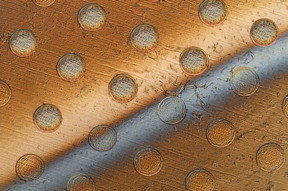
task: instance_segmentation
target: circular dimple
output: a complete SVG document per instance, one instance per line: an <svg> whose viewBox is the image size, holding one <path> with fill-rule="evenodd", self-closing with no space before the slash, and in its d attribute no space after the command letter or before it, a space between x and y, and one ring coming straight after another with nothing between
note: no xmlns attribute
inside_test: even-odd
<svg viewBox="0 0 288 191"><path fill-rule="evenodd" d="M198 12L200 18L203 23L210 25L215 25L219 24L223 22L226 16L226 8L225 3L221 0L203 0L199 7Z"/></svg>
<svg viewBox="0 0 288 191"><path fill-rule="evenodd" d="M0 80L0 107L1 107L7 104L11 98L11 90L9 86L6 82Z"/></svg>
<svg viewBox="0 0 288 191"><path fill-rule="evenodd" d="M185 118L187 110L185 104L181 98L174 96L170 96L163 99L158 106L157 113L159 117L164 123L171 124L176 124L180 122Z"/></svg>
<svg viewBox="0 0 288 191"><path fill-rule="evenodd" d="M254 22L250 30L250 36L252 40L256 45L263 46L267 46L271 44L277 39L278 33L278 29L276 25L273 21L263 18L265 19L260 19Z"/></svg>
<svg viewBox="0 0 288 191"><path fill-rule="evenodd" d="M44 163L40 157L36 155L32 154L28 154L19 158L19 159L16 164L16 172L19 178L23 180L30 181L34 180L40 177L42 174L44 170Z"/></svg>
<svg viewBox="0 0 288 191"><path fill-rule="evenodd" d="M281 146L275 143L268 143L263 145L258 149L257 154L257 163L262 170L270 172L273 171L277 170L281 168L285 161L285 157L284 150Z"/></svg>
<svg viewBox="0 0 288 191"><path fill-rule="evenodd" d="M20 30L16 30L12 35L10 39L10 48L12 52L16 55L20 57L25 57L30 55L35 51L36 45L36 39L34 35L31 31L24 29L18 29Z"/></svg>
<svg viewBox="0 0 288 191"><path fill-rule="evenodd" d="M259 87L260 86L260 82L259 78L257 74L253 69L245 67L241 67L233 71L233 72L230 79L230 84L232 88L232 89L237 95L242 96L249 96L255 93Z"/></svg>
<svg viewBox="0 0 288 191"><path fill-rule="evenodd" d="M96 190L94 182L92 178L85 174L80 173L75 175L70 178L67 184L67 191L94 191Z"/></svg>
<svg viewBox="0 0 288 191"><path fill-rule="evenodd" d="M161 170L162 166L162 159L163 161L161 154L156 149L152 148L145 148L137 153L134 158L134 166L136 171L140 174L144 176L151 176L155 175Z"/></svg>
<svg viewBox="0 0 288 191"><path fill-rule="evenodd" d="M37 5L42 7L46 7L51 5L56 1L54 0L33 0L33 2Z"/></svg>
<svg viewBox="0 0 288 191"><path fill-rule="evenodd" d="M217 147L225 147L229 145L233 142L235 135L234 127L230 121L223 119L216 119L209 124L206 131L207 138L210 144Z"/></svg>
<svg viewBox="0 0 288 191"><path fill-rule="evenodd" d="M54 131L61 125L62 121L62 115L60 111L55 105L49 104L45 104L39 107L38 107L34 114L34 122L37 128L46 132L50 132Z"/></svg>
<svg viewBox="0 0 288 191"><path fill-rule="evenodd" d="M57 71L60 77L65 80L69 81L73 81L77 79L82 76L85 70L85 64L84 60L81 56L74 53L70 53L66 54L60 58L57 64Z"/></svg>
<svg viewBox="0 0 288 191"><path fill-rule="evenodd" d="M90 3L85 5L79 10L78 15L78 21L81 27L86 30L89 31L94 31L100 28L105 23L106 15L105 11L104 10L101 6L96 3Z"/></svg>
<svg viewBox="0 0 288 191"><path fill-rule="evenodd" d="M94 149L101 152L107 151L111 149L115 144L117 140L117 134L114 128L105 125L101 125L92 129L90 133L89 134L89 138L88 136L90 146Z"/></svg>
<svg viewBox="0 0 288 191"><path fill-rule="evenodd" d="M191 75L196 75L200 74L205 71L208 65L208 59L205 53L202 49L195 47L190 47L192 48L188 48L181 54L180 59L180 64L184 72Z"/></svg>
<svg viewBox="0 0 288 191"><path fill-rule="evenodd" d="M288 117L288 95L283 99L282 106L282 110L285 116Z"/></svg>
<svg viewBox="0 0 288 191"><path fill-rule="evenodd" d="M133 29L130 35L130 39L132 46L138 50L143 50L141 51L152 49L150 48L154 47L157 42L158 38L158 35L155 28L151 25L147 24L140 24Z"/></svg>
<svg viewBox="0 0 288 191"><path fill-rule="evenodd" d="M126 74L121 74L117 75L110 81L109 86L109 91L111 95L116 101L126 103L124 102L128 102L135 98L137 93L138 87L134 79L130 76Z"/></svg>
<svg viewBox="0 0 288 191"><path fill-rule="evenodd" d="M212 191L214 187L214 178L212 174L208 171L204 169L196 169L192 171L187 175L185 184L186 186L186 190L191 191Z"/></svg>

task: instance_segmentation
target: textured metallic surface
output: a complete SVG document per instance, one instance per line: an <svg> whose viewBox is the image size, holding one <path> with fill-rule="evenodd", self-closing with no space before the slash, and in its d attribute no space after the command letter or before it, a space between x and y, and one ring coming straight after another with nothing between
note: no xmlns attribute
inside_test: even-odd
<svg viewBox="0 0 288 191"><path fill-rule="evenodd" d="M287 191L287 125L287 48L288 44L287 29L287 0L260 1L254 0L225 0L226 14L214 23L204 23L199 12L202 1L114 0L81 1L57 0L48 6L40 6L31 0L0 0L0 80L6 83L11 91L0 89L0 100L9 94L9 101L0 107L0 149L1 153L0 190L58 190L66 190L75 175L83 174L91 184L85 184L84 179L76 184L85 190L90 185L95 186L96 190L123 191L130 190L141 191L182 190L189 189L187 182L190 173L198 169L204 169L211 174L212 179L200 175L200 181L208 183L213 179L214 191L248 190L255 191L270 190ZM85 71L81 77L74 81L63 80L57 71L57 64L60 58L67 53L74 53L82 56L85 62ZM32 181L19 180L15 169L18 159L27 154L35 154L43 160L45 167L43 174L37 179ZM205 52L209 62L205 71L197 76L185 73L179 61L182 53L190 47L197 47ZM42 131L34 125L33 116L38 107L48 103L55 105L61 112L61 124L52 132ZM232 141L220 147L207 139L207 129L212 121L222 119L230 121L236 134ZM11 48L13 32L23 29L32 32L36 40L36 48L24 57L14 54ZM113 78L119 75L131 76L138 91L128 91L129 100L114 99L109 86ZM97 25L94 21L100 15L92 11L88 19L93 31L82 26L79 17L79 10L88 3L96 3L103 8L105 15ZM101 132L93 139L97 146L116 141L101 152L92 148L88 138L93 128L103 126L113 127L117 139L105 139L107 134ZM251 34L255 21L264 18L273 21L277 27L277 36L268 34L270 27L262 29L256 33L260 40L268 40L266 44L258 44ZM134 29L147 23L154 28L157 34L157 40L144 32L139 38L143 45L151 44L146 50L134 46L131 38ZM148 155L141 164L144 170L158 169L149 176L141 174L135 167L136 154L148 148L154 148L159 154L160 158ZM183 105L179 108L177 104L168 103L164 121L159 115L159 104L167 97L177 98ZM260 152L263 145L274 145L278 145L282 152ZM240 74L233 78L233 74L242 68L249 68L252 73ZM126 92L125 87L131 87L131 83L125 83L116 91L122 95ZM213 20L220 10L214 7L211 14L207 15ZM262 164L274 165L274 169L264 170ZM181 117L174 119L180 111ZM263 164L258 160L266 159ZM225 133L219 133L225 138Z"/></svg>
<svg viewBox="0 0 288 191"><path fill-rule="evenodd" d="M94 179L99 189L106 190L138 190L148 184L152 179L144 179L135 172L133 166L133 156L138 148L144 145L152 145L158 149L163 157L163 168L156 179L168 189L175 190L184 190L184 175L195 168L206 168L216 177L215 189L228 190L235 186L240 185L245 186L239 188L266 189L268 182L275 182L278 188L285 190L287 185L285 176L287 169L286 165L275 174L267 175L260 170L256 163L256 153L261 143L273 141L281 142L286 150L287 145L284 131L285 127L280 128L270 125L271 122L266 122L268 127L264 127L266 119L262 117L269 114L265 113L249 104L249 99L242 99L232 91L229 85L229 80L232 69L242 66L253 68L258 75L262 83L261 88L250 99L254 102L277 112L277 116L283 121L287 120L281 110L283 95L277 95L277 90L266 91L267 87L264 80L268 78L276 79L286 73L288 69L286 62L288 57L285 53L288 43L288 37L283 37L274 44L266 48L256 47L234 58L195 80L188 83L178 96L184 101L187 108L187 114L185 120L179 125L169 125L161 121L156 112L159 103L154 104L135 115L126 121L115 126L118 138L116 145L109 151L102 153L96 152L86 143L54 161L47 168L42 176L34 182L19 182L9 187L13 190L21 190L28 188L35 191L40 189L65 190L68 177L75 172L82 172L89 173ZM226 149L219 150L211 147L205 137L205 128L208 119L212 119L217 116L222 116L231 120L237 128L236 141ZM111 177L117 178L117 184L106 184ZM230 104L236 97L238 103ZM278 99L268 100L271 95ZM263 105L263 99L270 104ZM185 144L179 145L183 140ZM246 122L241 122L244 117ZM272 69L270 63L274 63ZM110 165L115 166L112 170ZM171 173L176 175L167 176ZM238 112L242 112L241 116Z"/></svg>

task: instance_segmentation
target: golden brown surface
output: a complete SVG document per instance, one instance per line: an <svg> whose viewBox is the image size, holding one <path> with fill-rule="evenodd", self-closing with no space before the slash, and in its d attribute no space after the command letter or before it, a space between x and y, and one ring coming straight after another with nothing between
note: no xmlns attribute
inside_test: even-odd
<svg viewBox="0 0 288 191"><path fill-rule="evenodd" d="M1 0L0 5L1 20L0 25L0 80L4 80L10 87L12 91L11 99L8 104L0 108L1 119L0 124L0 149L1 155L0 188L16 179L15 164L20 157L28 153L38 154L47 163L70 150L87 139L92 127L103 124L111 125L129 117L133 113L143 108L162 96L168 90L172 90L186 83L192 77L184 73L179 64L179 55L188 47L195 46L204 50L208 56L211 67L254 45L249 34L253 22L261 18L268 18L275 22L281 35L287 31L288 3L284 0L259 1L255 0L226 0L227 16L222 24L215 26L204 25L198 17L198 8L200 0L193 1L123 0L116 1L98 0L97 3L102 6L106 13L106 21L100 30L89 32L82 29L77 20L77 11L89 1L56 0L54 4L48 7L37 6L31 1L21 0L17 1ZM207 142L204 131L198 132L194 128L185 133L177 132L169 137L169 142L153 143L165 159L165 167L156 178L144 178L135 176L135 180L126 180L121 189L128 189L130 184L140 188L153 187L152 182L169 182L175 189L184 190L183 182L188 171L205 164L214 169L217 182L216 190L221 190L222 185L227 190L234 190L233 185L239 185L238 191L250 188L256 191L266 190L269 180L279 183L280 191L287 188L287 165L274 174L259 173L253 180L249 179L258 169L256 165L251 165L250 161L255 159L257 149L266 142L275 141L283 142L285 150L287 146L287 134L284 134L288 120L281 115L270 115L282 113L281 106L283 99L287 93L287 76L270 82L244 105L240 102L230 102L230 112L216 112L213 117L226 118L238 124L238 136L231 145L220 152ZM137 97L126 104L114 102L108 91L108 84L115 75L125 73L132 75L138 85ZM85 59L86 69L84 76L73 83L61 79L57 74L56 65L60 57L67 53L77 53ZM39 131L33 123L33 114L41 104L52 104L57 106L63 115L62 125L57 131L50 133ZM142 23L148 23L155 27L159 36L156 46L148 52L136 51L129 41L129 36L134 27ZM33 31L37 40L36 50L31 56L20 58L11 52L8 42L13 32L19 29L27 29ZM107 170L97 182L103 189L114 188L118 185L108 180L121 176L117 181L123 181L130 174L135 175L133 165L123 172L113 169ZM212 120L211 116L200 121L200 127ZM123 167L129 163L124 160L116 166ZM277 101L277 107L270 107L271 100ZM105 178L110 171L114 171L109 179ZM260 99L264 99L262 105L255 102ZM179 175L177 168L182 169ZM177 170L178 176L173 176ZM239 173L240 170L246 173Z"/></svg>

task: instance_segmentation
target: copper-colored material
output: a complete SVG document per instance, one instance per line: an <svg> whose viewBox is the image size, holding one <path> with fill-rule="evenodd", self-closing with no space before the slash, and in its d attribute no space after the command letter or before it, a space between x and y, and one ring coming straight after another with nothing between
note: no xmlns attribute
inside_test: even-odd
<svg viewBox="0 0 288 191"><path fill-rule="evenodd" d="M262 169L269 172L271 171L275 171L281 168L285 161L285 156L283 148L277 144L273 143L268 143L260 147L257 153L257 162L258 164L261 168Z"/></svg>
<svg viewBox="0 0 288 191"><path fill-rule="evenodd" d="M20 157L16 164L16 172L20 179L28 181L31 181L36 179L40 177L44 170L44 164L42 160L39 156L32 154L27 154L21 157Z"/></svg>
<svg viewBox="0 0 288 191"><path fill-rule="evenodd" d="M83 29L78 21L78 12L88 1L57 0L52 4L46 7L35 5L36 1L20 0L1 0L0 5L1 18L0 27L0 79L8 84L13 94L7 105L0 107L0 141L1 159L0 188L4 188L18 178L15 172L15 166L19 158L27 153L33 153L41 157L45 163L51 163L88 139L88 135L93 127L103 124L113 125L128 118L134 113L144 108L173 90L183 85L189 80L198 78L184 73L179 64L179 57L186 48L193 46L203 49L209 58L211 68L255 45L250 37L250 28L257 19L268 18L277 25L279 36L287 31L288 26L287 19L287 2L283 0L260 1L256 0L225 0L227 14L222 23L212 26L204 24L199 17L198 10L201 0L192 1L124 0L113 1L101 0L96 1L106 11L105 22L93 32ZM136 189L150 188L154 190L168 189L173 190L185 190L185 177L190 170L206 165L212 169L217 182L216 190L233 190L237 185L239 190L262 190L267 188L270 180L279 183L280 191L287 189L287 164L275 174L266 174L262 171L252 178L250 177L259 171L255 155L259 147L265 143L274 141L282 142L285 150L287 143L286 125L288 120L282 113L282 102L287 93L286 76L282 75L268 82L263 82L263 88L247 99L236 95L235 100L227 100L227 104L209 112L214 114L202 116L195 113L196 122L186 125L193 128L178 131L175 127L175 132L167 135L169 141L154 141L152 146L160 150L165 162L160 172L151 179L145 178L134 171L132 158L129 154L98 177L97 182L100 189L128 190L131 184ZM215 148L208 143L205 131L198 129L206 129L207 123L215 119L225 117L234 123L238 122L235 140L228 148ZM86 70L82 77L73 82L65 81L59 78L56 67L59 58L69 52L76 52L83 56L86 66ZM61 125L56 131L49 133L37 130L33 121L33 114L38 107L46 103L54 103L59 109L63 117ZM118 74L126 74L132 76L138 86L137 95L129 102L123 104L113 100L109 93L109 81ZM146 52L139 51L131 45L130 36L134 27L144 23L155 27L159 36L154 47ZM19 29L31 30L35 36L37 45L35 51L27 57L19 57L10 50L12 34ZM3 92L0 88L0 101Z"/></svg>
<svg viewBox="0 0 288 191"><path fill-rule="evenodd" d="M133 47L141 51L147 51L156 46L156 44L158 40L158 35L155 28L152 26L148 24L140 24L133 29L130 35L130 40Z"/></svg>
<svg viewBox="0 0 288 191"><path fill-rule="evenodd" d="M119 102L122 103L130 102L132 100L137 96L138 86L135 81L133 77L129 75L125 74L120 74L113 77L113 78L109 83L108 89L110 94L113 98L114 99Z"/></svg>
<svg viewBox="0 0 288 191"><path fill-rule="evenodd" d="M224 119L218 119L213 121L208 125L207 130L207 138L210 143L211 144L217 147L225 147L231 144L233 141L235 137L235 131L233 125L228 121Z"/></svg>
<svg viewBox="0 0 288 191"><path fill-rule="evenodd" d="M65 80L70 81L74 81L80 77L82 77L85 71L85 62L83 58L81 56L74 53L68 53L66 54L60 58L57 64L57 71L60 77Z"/></svg>
<svg viewBox="0 0 288 191"><path fill-rule="evenodd" d="M35 52L36 46L36 39L34 35L31 31L24 29L18 29L20 30L16 30L12 35L9 42L11 51L16 55L20 57L25 57L29 56Z"/></svg>
<svg viewBox="0 0 288 191"><path fill-rule="evenodd" d="M251 38L256 45L265 46L267 46L273 43L277 38L278 34L278 30L277 26L272 20L264 18L265 19L260 19L254 22L251 28L250 33Z"/></svg>
<svg viewBox="0 0 288 191"><path fill-rule="evenodd" d="M209 64L209 60L206 54L202 49L195 47L191 47L182 52L180 57L179 62L184 72L191 75L198 75L204 72L207 68Z"/></svg>
<svg viewBox="0 0 288 191"><path fill-rule="evenodd" d="M191 171L186 178L186 189L189 191L212 191L214 187L215 181L213 176L211 173L204 169L196 169L192 171Z"/></svg>
<svg viewBox="0 0 288 191"><path fill-rule="evenodd" d="M199 16L203 23L210 25L215 25L219 24L223 22L227 14L227 9L224 1L222 0L203 0L199 7Z"/></svg>
<svg viewBox="0 0 288 191"><path fill-rule="evenodd" d="M0 81L0 107L2 107L8 103L11 98L11 90L8 84L4 81Z"/></svg>
<svg viewBox="0 0 288 191"><path fill-rule="evenodd" d="M60 111L55 105L49 104L44 104L40 106L39 106L34 113L33 118L34 123L37 128L45 132L52 132L59 128L61 124L63 119L62 115Z"/></svg>
<svg viewBox="0 0 288 191"><path fill-rule="evenodd" d="M161 154L156 149L152 148L145 148L137 153L135 156L133 161L134 165L135 168L138 173L144 176L153 176L157 174L161 169L163 164L163 160Z"/></svg>
<svg viewBox="0 0 288 191"><path fill-rule="evenodd" d="M46 7L51 5L56 1L54 0L33 0L33 2L37 5L42 7Z"/></svg>
<svg viewBox="0 0 288 191"><path fill-rule="evenodd" d="M101 6L95 3L90 3L92 4L87 4L80 9L78 15L78 21L82 28L88 31L95 31L99 29L104 25L106 17L106 13L105 12Z"/></svg>

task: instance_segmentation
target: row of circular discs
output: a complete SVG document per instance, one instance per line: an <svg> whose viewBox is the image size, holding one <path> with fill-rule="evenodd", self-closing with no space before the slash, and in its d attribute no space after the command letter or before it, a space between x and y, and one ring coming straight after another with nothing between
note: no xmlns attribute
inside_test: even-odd
<svg viewBox="0 0 288 191"><path fill-rule="evenodd" d="M235 129L233 123L225 119L216 119L208 124L206 131L206 137L210 144L216 147L226 147L233 143L235 136ZM134 157L133 162L135 168L138 173L145 176L152 176L157 174L161 170L163 163L163 157L157 149L151 147L147 147L137 152ZM262 170L270 172L280 169L283 165L286 159L284 150L278 143L267 143L259 147L256 156L257 163ZM185 117L187 112L185 102L180 97L174 96L170 96L163 99L159 104L157 108L157 114L162 121L167 124L179 124ZM88 141L91 147L97 151L104 152L112 149L117 142L117 135L116 130L112 127L104 125L100 125L92 129L88 137ZM19 177L24 180L33 180L39 177L43 173L44 167L44 163L39 156L32 154L23 155L17 162L16 167L16 172ZM185 182L187 190L193 190L210 191L214 188L215 180L213 175L208 170L201 168L197 168L188 173ZM68 190L95 190L95 185L93 179L86 174L80 173L72 176L68 182L67 187ZM286 116L288 116L288 95L283 102L283 111ZM58 112L59 110L52 105L46 105L46 106L54 109ZM52 110L46 110L49 117L59 115L50 115ZM47 115L43 115L44 122Z"/></svg>
<svg viewBox="0 0 288 191"><path fill-rule="evenodd" d="M200 47L188 47L181 53L179 61L181 67L185 73L192 75L199 75L207 69L209 64L209 60L207 55ZM113 98L119 102L128 102L132 100L136 97L138 86L133 77L127 74L118 74L109 82L109 91ZM85 59L80 55L76 53L68 53L61 57L56 65L57 72L62 79L69 81L74 81L83 75L85 71ZM106 19L106 14L103 8L99 5L95 3L89 3L81 8L78 13L78 22L83 29L90 31L95 31L102 27ZM130 41L133 47L141 51L147 51L154 47L157 43L159 36L155 28L148 24L140 24L133 29L130 35ZM31 55L36 49L36 38L32 31L24 29L19 29L13 33L9 41L11 51L17 56L24 57ZM276 24L272 21L268 19L258 19L253 25L250 32L252 40L257 44L263 46L269 45L276 40L278 31ZM226 6L222 0L204 0L199 7L199 14L202 21L207 24L218 24L222 22L226 16ZM37 5L44 6L49 6L51 5L56 1L46 0L33 0Z"/></svg>
<svg viewBox="0 0 288 191"><path fill-rule="evenodd" d="M249 96L256 92L260 85L260 81L259 77L256 72L252 69L247 67L240 67L233 71L230 77L230 87L237 95L242 96ZM58 107L52 104L43 104L36 109L33 115L33 120L36 127L41 130L45 132L54 132L61 126L63 118L62 114ZM170 124L174 124L178 123L180 119L184 118L186 113L185 106L175 98L170 97L170 98L165 99L160 103L158 114L160 119L166 123ZM118 75L109 83L109 89L113 97L115 97L115 94L120 95L123 97L131 97L131 92L137 92L137 86L134 82L129 80L126 75ZM0 81L0 107L5 105L9 103L12 95L12 91L10 86L4 81ZM177 109L179 109L174 113L170 111Z"/></svg>
<svg viewBox="0 0 288 191"><path fill-rule="evenodd" d="M161 169L163 165L163 158L160 152L156 149L152 147L148 147L143 149L142 149L136 153L133 159L134 169L140 174L144 176L152 176L157 174ZM262 170L270 172L275 171L281 168L285 161L284 149L279 145L275 143L266 143L259 148L256 155L256 159L257 163ZM235 135L234 125L229 121L225 119L217 119L209 123L207 127L206 134L207 138L211 145L218 147L227 147L233 142ZM44 170L44 162L40 157L34 154L28 154L23 156L17 161L16 170L17 175L22 179L27 181L31 181L40 177ZM115 129L109 126L102 125L94 128L89 135L89 143L92 148L98 151L103 152L110 150L116 144L117 136ZM214 187L215 181L213 174L206 169L202 168L198 168L189 172L186 177L185 182L186 189L190 191L212 191ZM78 191L80 190L91 191L96 191L96 185L91 177L83 173L76 173L71 176L67 184L67 191ZM164 99L175 99L174 101L180 101L178 97L169 97Z"/></svg>
<svg viewBox="0 0 288 191"><path fill-rule="evenodd" d="M200 74L206 70L208 66L208 58L205 52L201 48L195 47L190 47L183 51L179 58L180 65L184 72L191 75L196 75ZM239 68L233 72L230 81L234 92L241 96L247 96L253 94L257 89L259 85L259 79L256 73L250 68ZM147 148L135 154L134 163L135 168L141 175L150 176L157 174L161 169L163 160L160 152L153 148ZM213 145L219 147L225 147L232 143L235 136L233 125L228 120L218 119L209 124L207 128L207 137L209 142ZM85 61L81 55L74 53L68 53L59 59L57 66L57 72L62 79L69 81L73 81L82 76L85 70ZM279 169L283 165L285 158L284 151L278 144L272 143L267 143L259 148L257 155L257 161L260 167L264 170L271 171ZM132 77L126 74L119 74L112 79L109 84L109 91L113 98L120 102L127 102L132 100L137 94L137 85ZM142 24L135 27L130 34L130 42L135 49L145 52L150 50L156 46L159 38L159 34L154 26L147 24ZM105 10L99 5L95 3L89 3L82 7L78 13L78 22L83 29L89 31L95 31L101 29L106 19ZM166 97L159 105L157 114L161 120L168 124L175 124L180 122L186 116L186 108L184 103L179 97ZM62 122L62 116L60 110L55 106L51 104L46 104L39 107L34 114L34 123L38 128L47 132L55 131L59 127ZM14 32L11 37L9 42L11 51L16 55L20 57L30 56L36 49L36 38L32 31L24 29L19 29ZM250 32L250 37L255 44L262 46L266 46L271 44L276 40L278 31L276 24L272 21L268 19L258 19L252 26ZM199 7L199 17L204 24L215 25L222 23L226 17L227 8L222 0L204 0ZM32 180L38 178L42 173L44 169L44 164L39 156L32 154L28 154L21 157L16 164L16 173L21 179L28 180ZM117 141L116 131L112 127L104 126L98 126L91 131L89 135L89 143L95 150L104 151L111 149ZM188 174L186 178L186 186L187 190L211 190L214 186L214 179L212 174L208 171L204 169L195 169ZM84 174L78 174L70 178L67 186L69 190L86 190L95 190L95 186L93 180L88 176ZM11 96L11 90L6 82L0 80L0 105L3 106L7 104ZM43 7L52 5L56 0L34 0L34 3Z"/></svg>
<svg viewBox="0 0 288 191"><path fill-rule="evenodd" d="M191 75L199 75L207 69L208 65L208 58L205 52L200 47L188 47L181 53L179 61L181 67L184 72ZM67 53L59 59L56 69L59 75L62 79L69 81L74 81L83 75L85 70L85 61L83 57L76 53ZM95 3L90 3L83 6L78 12L78 22L83 29L92 32L102 28L106 20L106 14L104 9L99 5ZM155 47L159 39L159 35L155 27L149 24L140 24L134 28L130 34L130 41L132 46L137 50L146 52ZM11 51L16 55L22 57L30 56L36 49L36 37L32 31L25 29L17 29L12 35L9 41ZM258 45L265 46L272 44L276 39L278 35L278 29L275 23L268 19L263 18L254 22L250 30L250 35L253 42ZM214 25L222 23L226 16L226 6L222 0L204 0L199 7L199 15L201 20L205 23L210 25ZM126 102L131 101L136 90L130 93L128 97L123 97L122 93L117 91L117 87L115 87L115 91L111 91L114 98L122 102ZM126 81L126 83L136 85L132 77L128 75L121 76L111 82ZM49 6L51 5L56 1L46 0L33 0L37 5L44 6Z"/></svg>
<svg viewBox="0 0 288 191"><path fill-rule="evenodd" d="M260 84L260 80L256 72L250 68L245 67L241 67L232 72L230 79L230 86L235 93L240 96L249 96L256 92ZM157 114L160 120L167 124L171 125L180 123L186 116L187 111L185 103L179 96L170 96L163 99L159 104L157 108ZM209 143L217 147L225 147L229 145L233 142L235 135L235 131L232 123L224 119L216 119L208 125L206 133ZM49 104L44 104L37 108L33 116L34 124L40 129L45 132L52 132L60 127L63 119L62 114L56 105ZM257 155L257 163L263 170L272 171L279 169L283 164L285 160L284 150L277 143L267 143L259 148ZM150 176L157 174L160 170L162 166L162 157L159 151L153 148L147 148L135 154L134 163L135 168L141 175ZM95 150L103 152L111 149L117 143L117 135L114 128L103 125L98 126L91 130L88 137L89 143ZM31 154L21 156L16 165L16 173L21 179L28 180L32 180L39 177L42 173L44 169L43 161L37 155ZM186 188L192 190L198 188L204 190L210 190L214 185L214 179L211 173L204 169L195 169L187 175L186 182ZM90 186L93 191L95 186L91 178L83 174L79 174L72 177L67 185L70 190L81 188L84 186ZM0 81L1 100L7 100L11 95L11 91L8 85L4 82ZM282 107L284 113L288 117L288 96L283 101ZM91 183L82 183L86 181Z"/></svg>

